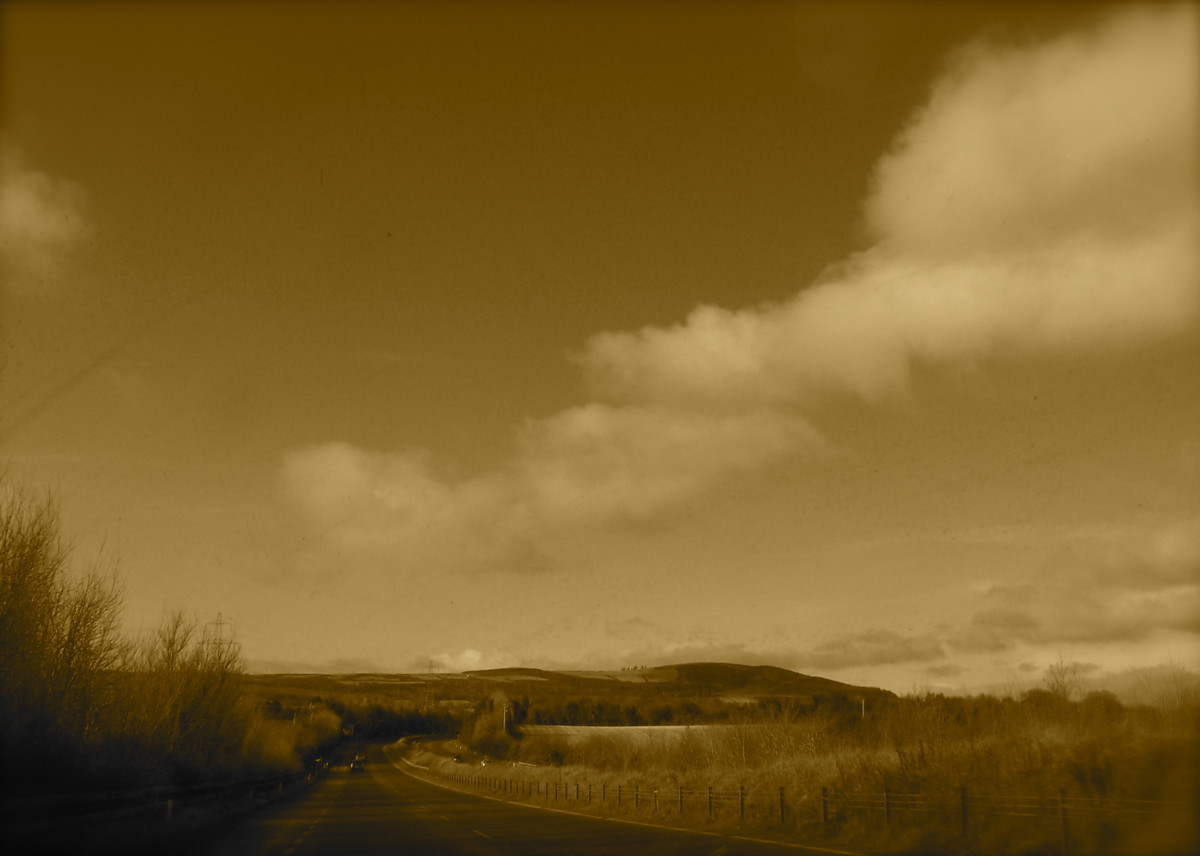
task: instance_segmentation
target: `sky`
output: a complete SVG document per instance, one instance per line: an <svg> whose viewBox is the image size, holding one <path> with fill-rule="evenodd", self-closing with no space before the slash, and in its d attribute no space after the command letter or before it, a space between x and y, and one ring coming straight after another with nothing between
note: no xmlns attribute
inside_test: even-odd
<svg viewBox="0 0 1200 856"><path fill-rule="evenodd" d="M1066 658L1095 678L1168 663L1200 666L1200 192L1197 4L858 2L404 2L0 3L0 453L7 489L54 496L77 568L116 568L130 634L150 632L167 610L231 623L252 671L453 671L508 666L600 669L708 660L774 665L899 692L1019 684Z"/></svg>

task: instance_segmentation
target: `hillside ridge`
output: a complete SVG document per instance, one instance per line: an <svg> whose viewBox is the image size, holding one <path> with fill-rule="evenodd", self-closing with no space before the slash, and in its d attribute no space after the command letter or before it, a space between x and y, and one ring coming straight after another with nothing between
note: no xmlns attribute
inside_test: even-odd
<svg viewBox="0 0 1200 856"><path fill-rule="evenodd" d="M614 681L637 685L653 684L664 690L672 686L682 690L716 693L735 693L752 696L801 696L892 697L894 693L879 688L854 685L819 676L810 675L771 665L753 665L719 662L691 662L650 667L619 670L581 670L559 671L525 667L497 668L463 672L467 677L508 682L526 680L570 685L579 689L598 682L611 686Z"/></svg>

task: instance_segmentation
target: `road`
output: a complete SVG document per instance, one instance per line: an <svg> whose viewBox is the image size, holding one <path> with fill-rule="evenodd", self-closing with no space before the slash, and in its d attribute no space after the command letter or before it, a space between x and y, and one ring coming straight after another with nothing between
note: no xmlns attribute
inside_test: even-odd
<svg viewBox="0 0 1200 856"><path fill-rule="evenodd" d="M832 851L787 846L711 834L687 832L545 810L455 791L415 778L394 767L378 748L369 753L364 772L351 772L342 766L296 797L246 817L239 825L197 846L193 856L394 856L575 856L621 854L653 854L657 856L765 856L769 854L827 854Z"/></svg>

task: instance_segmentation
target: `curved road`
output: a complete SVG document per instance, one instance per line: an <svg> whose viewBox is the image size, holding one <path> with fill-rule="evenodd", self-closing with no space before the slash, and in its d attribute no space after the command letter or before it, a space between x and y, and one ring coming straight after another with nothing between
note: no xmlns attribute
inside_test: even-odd
<svg viewBox="0 0 1200 856"><path fill-rule="evenodd" d="M835 851L788 846L707 833L687 832L539 809L452 790L413 777L394 767L377 747L370 752L364 772L351 772L342 766L293 799L255 813L224 834L201 843L193 852L198 856L375 856L379 854L414 856L574 856L578 854L653 854L657 856L764 856L768 854L826 854Z"/></svg>

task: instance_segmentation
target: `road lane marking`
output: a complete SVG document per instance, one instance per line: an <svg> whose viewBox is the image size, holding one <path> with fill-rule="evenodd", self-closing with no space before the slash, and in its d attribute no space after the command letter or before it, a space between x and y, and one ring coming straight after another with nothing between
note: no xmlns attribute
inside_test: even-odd
<svg viewBox="0 0 1200 856"><path fill-rule="evenodd" d="M749 842L796 848L834 854L839 854L839 856L861 856L861 854L811 845L805 845L739 835L731 835L730 838Z"/></svg>
<svg viewBox="0 0 1200 856"><path fill-rule="evenodd" d="M492 836L478 830L472 830L475 834L483 838L491 840Z"/></svg>
<svg viewBox="0 0 1200 856"><path fill-rule="evenodd" d="M315 820L297 837L292 840L292 845L282 853L286 855L295 852L296 847L314 826L322 820L333 805L340 797L345 785L345 780L325 778L320 780L302 796L298 796L296 806L304 805L314 809L320 804L324 806ZM299 826L307 820L307 815L293 818L284 815L269 823L273 830L267 830L267 836L258 843L256 853L260 856L280 853L279 848L285 845L287 834L294 834ZM274 829L276 823L280 828Z"/></svg>
<svg viewBox="0 0 1200 856"><path fill-rule="evenodd" d="M735 839L804 851L838 854L838 856L864 856L864 854L848 851L835 850L812 845L748 837L666 825L580 812L531 804L458 789L451 786L417 776L404 770L394 764L397 771L418 781L461 795L470 796L534 810L563 814L571 816L639 826L666 831L720 838Z"/></svg>

